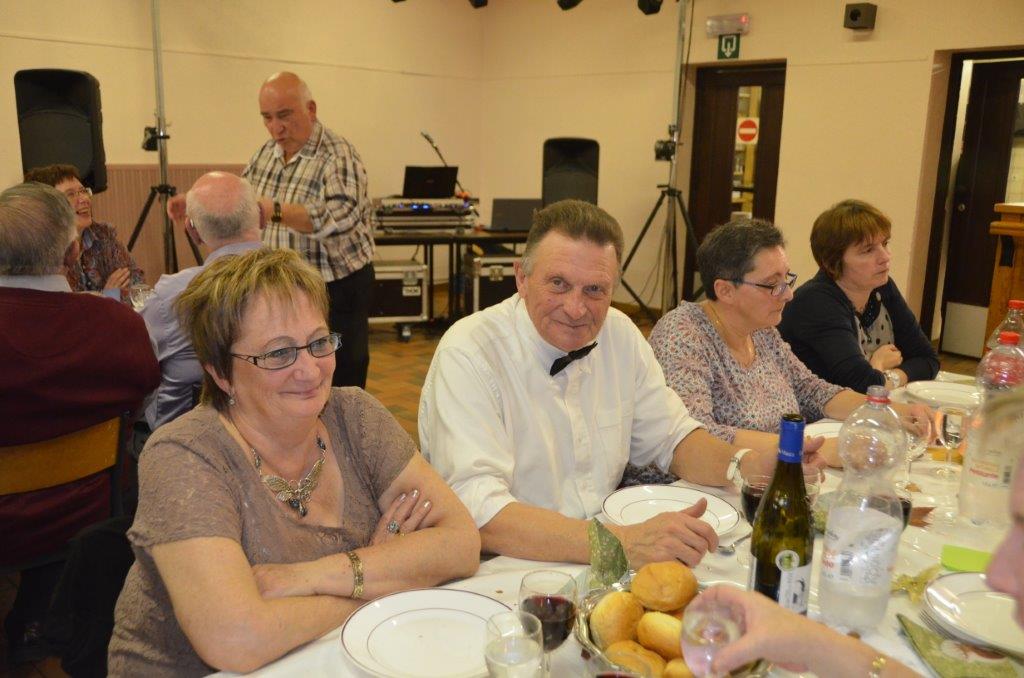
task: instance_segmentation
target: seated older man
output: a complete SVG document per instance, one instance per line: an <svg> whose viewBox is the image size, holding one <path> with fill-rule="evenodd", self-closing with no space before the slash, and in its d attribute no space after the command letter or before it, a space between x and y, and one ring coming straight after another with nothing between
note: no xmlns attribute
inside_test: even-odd
<svg viewBox="0 0 1024 678"><path fill-rule="evenodd" d="M191 281L211 262L223 256L239 254L261 246L260 215L253 189L248 181L226 172L211 172L198 179L186 196L186 216L171 210L176 222L182 222L189 236L208 251L204 265L161 276L155 287L154 294L147 302L141 312L153 341L161 369L161 385L146 406L145 418L152 430L186 412L193 405L193 390L201 383L203 373L191 342L181 326L173 304Z"/></svg>
<svg viewBox="0 0 1024 678"><path fill-rule="evenodd" d="M0 193L0 329L0 446L20 445L70 433L135 410L159 381L159 371L142 319L128 307L109 299L74 293L61 273L65 252L76 237L74 212L63 194L41 183L21 184ZM3 547L0 565L29 560L58 548L84 524L105 518L110 488L105 474L98 474L67 485L0 498L0 523L3 527ZM6 622L10 660L31 659L31 644L38 639L39 623L60 565L23 571L17 598Z"/></svg>
<svg viewBox="0 0 1024 678"><path fill-rule="evenodd" d="M654 464L688 480L707 485L725 485L741 464L745 473L771 472L776 455L760 451L738 456L738 449L710 435L666 384L663 373L642 334L626 315L609 307L619 276L623 237L618 223L603 210L581 201L561 201L536 213L522 260L516 266L517 295L458 322L443 337L434 356L420 399L419 432L422 449L470 510L479 528L486 551L537 560L587 562L589 556L586 519L600 512L603 499L618 486L628 461L638 465ZM618 534L633 565L676 558L693 565L718 542L714 530L700 518L706 505L701 503L685 511L662 514L640 525L610 528Z"/></svg>

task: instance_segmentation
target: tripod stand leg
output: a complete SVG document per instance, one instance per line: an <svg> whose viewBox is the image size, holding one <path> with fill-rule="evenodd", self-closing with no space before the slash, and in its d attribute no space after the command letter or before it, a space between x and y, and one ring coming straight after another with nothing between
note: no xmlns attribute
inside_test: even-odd
<svg viewBox="0 0 1024 678"><path fill-rule="evenodd" d="M690 217L680 194L677 192L674 197L676 205L682 214L688 241L688 246L693 248L694 255L698 247L698 244ZM702 286L698 285L692 296L691 300L695 300L704 294L704 290ZM673 257L673 272L674 278L677 263Z"/></svg>
<svg viewBox="0 0 1024 678"><path fill-rule="evenodd" d="M653 222L664 201L667 193L663 190L660 195L639 234L634 244L623 263L621 281L623 286L626 290L637 303L640 309L649 320L653 323L657 321L657 318L653 312L643 301L638 294L629 284L624 277L629 265Z"/></svg>
<svg viewBox="0 0 1024 678"><path fill-rule="evenodd" d="M158 192L157 187L153 186L150 190L149 194L132 233L127 246L128 251L132 251L135 243L139 235Z"/></svg>

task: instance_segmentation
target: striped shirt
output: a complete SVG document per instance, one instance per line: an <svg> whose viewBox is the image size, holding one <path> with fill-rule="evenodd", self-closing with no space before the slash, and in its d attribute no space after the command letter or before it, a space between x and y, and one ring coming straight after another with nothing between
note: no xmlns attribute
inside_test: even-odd
<svg viewBox="0 0 1024 678"><path fill-rule="evenodd" d="M263 145L250 160L242 175L251 182L257 194L285 203L298 203L305 207L313 225L313 233L300 233L281 224L268 223L263 233L263 243L272 248L289 248L295 250L320 271L326 282L343 278L362 268L372 260L374 249L372 234L372 207L368 197L366 173L359 155L351 144L315 121L313 130L305 145L285 164L281 150L272 139Z"/></svg>

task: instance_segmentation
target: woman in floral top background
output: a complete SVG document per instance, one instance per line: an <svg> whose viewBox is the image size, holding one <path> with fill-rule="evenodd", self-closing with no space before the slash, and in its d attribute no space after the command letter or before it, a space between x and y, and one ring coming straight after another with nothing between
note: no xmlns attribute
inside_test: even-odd
<svg viewBox="0 0 1024 678"><path fill-rule="evenodd" d="M65 260L66 276L73 291L96 291L128 302L130 285L144 283L143 272L136 264L124 245L117 240L116 230L108 224L93 221L91 206L91 190L83 186L78 170L72 165L57 164L31 169L25 176L25 180L43 183L53 186L66 195L75 212L79 238L69 251Z"/></svg>

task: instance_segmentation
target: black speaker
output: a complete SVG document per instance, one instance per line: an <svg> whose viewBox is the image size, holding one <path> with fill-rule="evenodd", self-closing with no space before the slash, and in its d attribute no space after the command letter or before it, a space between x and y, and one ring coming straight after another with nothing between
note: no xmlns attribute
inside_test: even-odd
<svg viewBox="0 0 1024 678"><path fill-rule="evenodd" d="M877 6L872 3L853 3L845 5L844 18L844 27L857 30L873 30L875 22Z"/></svg>
<svg viewBox="0 0 1024 678"><path fill-rule="evenodd" d="M85 72L56 69L32 69L17 71L14 79L23 171L36 167L54 164L72 164L79 170L83 183L97 193L105 190L107 183L104 147L102 137L102 119L98 79Z"/></svg>
<svg viewBox="0 0 1024 678"><path fill-rule="evenodd" d="M553 138L545 141L543 148L542 203L545 206L564 199L577 199L597 204L598 188L599 144L595 140L579 138Z"/></svg>

